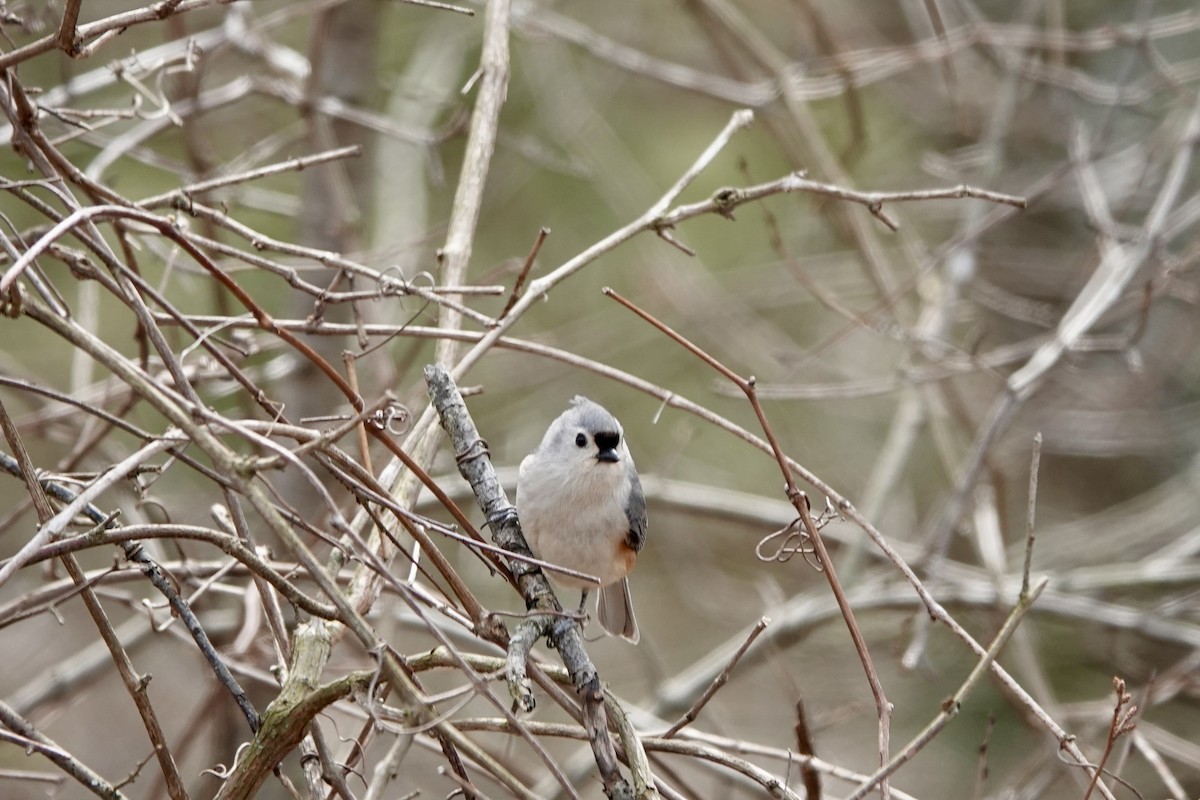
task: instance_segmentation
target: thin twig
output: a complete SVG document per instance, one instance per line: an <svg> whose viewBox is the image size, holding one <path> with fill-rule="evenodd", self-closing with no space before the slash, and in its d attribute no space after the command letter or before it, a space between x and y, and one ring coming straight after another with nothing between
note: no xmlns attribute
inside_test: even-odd
<svg viewBox="0 0 1200 800"><path fill-rule="evenodd" d="M673 737L684 728L694 722L703 708L721 687L727 683L735 667L750 646L766 628L770 622L767 618L760 618L748 634L741 646L733 655L724 669L712 682L681 718L662 734L661 738L668 739Z"/></svg>
<svg viewBox="0 0 1200 800"><path fill-rule="evenodd" d="M845 800L861 800L871 789L914 757L958 715L964 700L987 672L1025 615L1031 608L1048 583L1048 578L1042 578L1032 589L1028 596L1022 595L991 644L955 693L942 703L942 707L937 716L888 762L849 795Z"/></svg>
<svg viewBox="0 0 1200 800"><path fill-rule="evenodd" d="M538 235L513 285L509 299L498 318L502 319L506 317L516 303L519 297L536 258L545 240L550 233L550 229L544 226L539 229Z"/></svg>
<svg viewBox="0 0 1200 800"><path fill-rule="evenodd" d="M158 717L146 691L145 681L138 673L77 559L67 553L60 559L73 582L80 588L80 596L100 635L137 710L152 744L170 797L174 800L187 800L187 793ZM40 523L48 523L55 515L45 489L39 480L22 438L2 402L0 402L0 427L16 456L28 491L31 495Z"/></svg>
<svg viewBox="0 0 1200 800"><path fill-rule="evenodd" d="M751 405L783 475L788 499L794 506L813 544L817 557L841 611L871 688L877 710L879 755L882 764L888 764L892 705L887 698L852 609L819 532L810 515L808 499L795 483L791 468L756 395L754 377L743 378L667 325L610 289L605 287L602 292L640 317L672 340L686 349L742 389ZM886 773L879 783L883 800L887 800L889 792Z"/></svg>
<svg viewBox="0 0 1200 800"><path fill-rule="evenodd" d="M680 206L662 214L657 221L658 227L668 227L704 214L717 213L729 217L735 209L745 204L778 194L802 192L853 202L864 206L894 231L899 226L883 213L883 206L887 203L973 198L1024 209L1027 203L1026 198L965 185L936 189L889 192L859 191L808 179L801 173L793 173L776 180L747 187L728 187L717 190L708 200Z"/></svg>
<svg viewBox="0 0 1200 800"><path fill-rule="evenodd" d="M806 800L822 800L822 786L819 773L812 764L812 759L815 755L815 748L813 744L811 730L803 700L799 699L796 702L796 720L795 729L797 748L797 752L804 757L800 764L801 775L806 794Z"/></svg>
<svg viewBox="0 0 1200 800"><path fill-rule="evenodd" d="M66 0L57 36L58 47L68 56L74 57L78 56L78 40L76 32L76 28L83 0Z"/></svg>
<svg viewBox="0 0 1200 800"><path fill-rule="evenodd" d="M1099 781L1112 754L1117 741L1120 737L1133 731L1135 727L1134 719L1138 712L1138 706L1132 703L1132 696L1127 693L1125 681L1119 677L1113 677L1113 686L1116 696L1103 753L1092 775L1091 780L1083 796L1083 800L1089 800Z"/></svg>
<svg viewBox="0 0 1200 800"><path fill-rule="evenodd" d="M66 527L101 494L116 483L125 479L129 473L137 469L147 461L173 446L181 444L184 440L176 430L140 449L112 467L84 490L76 495L68 505L40 526L38 532L20 547L18 551L0 568L0 587L25 564L37 549L62 534Z"/></svg>
<svg viewBox="0 0 1200 800"><path fill-rule="evenodd" d="M178 201L185 201L194 196L203 194L213 190L292 171L301 171L316 165L347 158L358 158L361 154L361 148L355 145L336 148L306 156L293 158L286 161L261 167L235 174L218 177L190 184L136 201L137 206L148 209Z"/></svg>
<svg viewBox="0 0 1200 800"><path fill-rule="evenodd" d="M0 723L23 738L22 745L31 751L40 753L76 780L86 789L104 800L123 800L126 796L121 791L76 758L54 741L37 730L32 723L18 714L0 698Z"/></svg>
<svg viewBox="0 0 1200 800"><path fill-rule="evenodd" d="M1021 597L1027 596L1029 592L1033 548L1035 536L1035 517L1040 463L1043 439L1040 431L1034 435L1029 477L1026 522L1026 541L1024 562L1022 572Z"/></svg>

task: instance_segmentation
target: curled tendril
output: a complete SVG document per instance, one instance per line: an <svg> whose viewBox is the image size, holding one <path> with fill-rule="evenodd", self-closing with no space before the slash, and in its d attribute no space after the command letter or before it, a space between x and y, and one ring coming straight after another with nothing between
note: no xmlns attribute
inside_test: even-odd
<svg viewBox="0 0 1200 800"><path fill-rule="evenodd" d="M135 504L138 509L143 510L150 508L155 509L161 516L158 522L162 524L171 524L173 521L167 504L153 496L147 495L139 499Z"/></svg>
<svg viewBox="0 0 1200 800"><path fill-rule="evenodd" d="M247 741L242 743L236 750L233 763L228 767L219 762L215 767L202 770L200 774L210 774L221 780L227 780L233 773L244 750L249 747L251 743Z"/></svg>
<svg viewBox="0 0 1200 800"><path fill-rule="evenodd" d="M787 563L795 554L800 553L810 565L819 571L821 566L815 560L809 534L804 528L801 518L797 517L782 528L773 532L759 541L755 549L756 555L761 561L770 562ZM774 544L774 550L768 550L768 546ZM776 541L782 537L782 541Z"/></svg>
<svg viewBox="0 0 1200 800"><path fill-rule="evenodd" d="M403 436L408 432L412 417L411 411L404 405L397 400L388 400L386 405L375 412L371 418L372 424L381 429L385 429L394 436Z"/></svg>
<svg viewBox="0 0 1200 800"><path fill-rule="evenodd" d="M473 459L489 455L490 451L486 440L481 438L477 438L468 445L464 451L456 454L456 463L460 464Z"/></svg>
<svg viewBox="0 0 1200 800"><path fill-rule="evenodd" d="M787 563L795 554L800 554L813 569L819 572L824 570L816 555L809 532L805 528L802 518L796 517L784 527L771 533L759 541L755 548L756 555L761 561L770 562ZM825 508L813 521L817 529L821 530L831 521L839 516L833 504L826 498ZM774 550L767 549L771 544L775 545Z"/></svg>
<svg viewBox="0 0 1200 800"><path fill-rule="evenodd" d="M399 266L393 265L382 272L378 283L379 296L384 297L392 296L401 297L416 294L414 290L420 280L426 284L426 290L433 290L436 286L436 279L433 274L427 271L418 272L412 279L406 278ZM425 302L414 317L422 312L428 305L430 301L427 297Z"/></svg>

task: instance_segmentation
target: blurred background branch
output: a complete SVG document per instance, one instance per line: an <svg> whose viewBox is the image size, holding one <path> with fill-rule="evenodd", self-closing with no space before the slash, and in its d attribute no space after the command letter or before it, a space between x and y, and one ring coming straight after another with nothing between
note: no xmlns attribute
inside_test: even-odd
<svg viewBox="0 0 1200 800"><path fill-rule="evenodd" d="M1200 12L1187 0L845 2L702 0L673 4L449 3L10 0L0 6L0 401L7 445L0 464L0 795L145 798L588 797L607 791L670 798L873 794L908 797L1194 797L1200 794L1200 505L1200 168ZM616 746L600 777L580 702L555 655L534 646L527 667L537 711L509 714L502 642L529 612L472 507L427 401L421 366L435 362L455 376L503 483L571 395L591 395L622 419L648 496L651 537L632 579L644 635L638 648L608 638L587 642ZM608 286L753 387L753 401L601 294ZM812 567L834 566L889 707L877 708L828 584ZM799 490L822 520L823 557L797 524ZM258 714L287 736L253 737Z"/></svg>

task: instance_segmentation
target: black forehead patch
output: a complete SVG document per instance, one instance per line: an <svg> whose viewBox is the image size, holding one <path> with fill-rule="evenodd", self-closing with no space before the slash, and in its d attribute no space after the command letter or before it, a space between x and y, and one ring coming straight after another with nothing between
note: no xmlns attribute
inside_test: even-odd
<svg viewBox="0 0 1200 800"><path fill-rule="evenodd" d="M572 408L575 412L575 419L579 426L591 433L604 432L619 433L621 428L615 417L600 405L582 396L576 396L572 401Z"/></svg>

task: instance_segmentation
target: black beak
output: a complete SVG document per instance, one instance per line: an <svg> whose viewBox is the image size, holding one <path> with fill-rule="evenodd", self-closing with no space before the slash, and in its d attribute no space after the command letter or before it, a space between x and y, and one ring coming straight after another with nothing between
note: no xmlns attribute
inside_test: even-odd
<svg viewBox="0 0 1200 800"><path fill-rule="evenodd" d="M597 461L615 463L620 460L617 449L620 445L620 434L616 432L606 431L601 431L596 433L594 437L598 450L596 457Z"/></svg>

